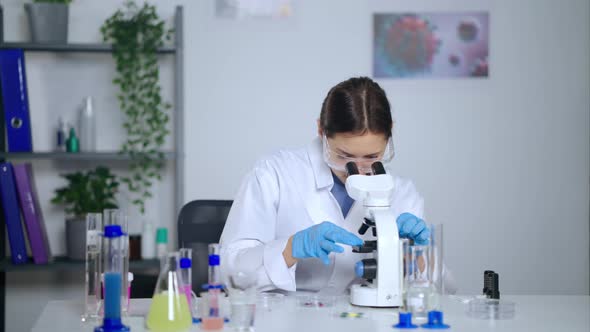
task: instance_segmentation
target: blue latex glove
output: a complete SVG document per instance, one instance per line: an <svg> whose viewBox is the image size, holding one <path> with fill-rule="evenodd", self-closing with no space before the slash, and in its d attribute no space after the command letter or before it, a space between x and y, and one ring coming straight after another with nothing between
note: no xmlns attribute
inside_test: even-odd
<svg viewBox="0 0 590 332"><path fill-rule="evenodd" d="M408 238L413 239L415 244L420 245L427 245L429 242L430 234L430 230L427 226L425 222L421 219L410 213L403 213L398 217L396 221L399 232L399 236L403 238Z"/></svg>
<svg viewBox="0 0 590 332"><path fill-rule="evenodd" d="M321 259L324 264L330 264L330 260L328 256L330 252L342 253L344 249L335 243L345 244L352 246L359 246L363 244L363 240L344 229L330 222L325 221L320 224L308 228L298 232L293 236L292 245L292 256L297 259L315 257Z"/></svg>

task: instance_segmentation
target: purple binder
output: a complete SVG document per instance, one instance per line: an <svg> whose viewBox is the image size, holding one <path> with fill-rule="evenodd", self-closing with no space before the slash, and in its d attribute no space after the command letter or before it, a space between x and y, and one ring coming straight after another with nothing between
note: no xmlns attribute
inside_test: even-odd
<svg viewBox="0 0 590 332"><path fill-rule="evenodd" d="M13 264L21 264L26 263L28 259L23 229L21 219L19 203L17 197L12 164L8 163L0 163L0 197L2 205L2 209L7 229L7 233L11 251L11 255Z"/></svg>
<svg viewBox="0 0 590 332"><path fill-rule="evenodd" d="M22 211L33 257L34 264L45 264L49 262L51 258L51 254L46 231L42 211L40 207L35 184L32 167L30 163L18 164L13 166L15 180Z"/></svg>

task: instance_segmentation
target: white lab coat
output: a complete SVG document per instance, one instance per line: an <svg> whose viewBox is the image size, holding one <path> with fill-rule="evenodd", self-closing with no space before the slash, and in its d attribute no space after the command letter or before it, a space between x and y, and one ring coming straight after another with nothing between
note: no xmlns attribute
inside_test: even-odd
<svg viewBox="0 0 590 332"><path fill-rule="evenodd" d="M354 203L345 220L338 203L331 193L333 181L330 169L323 160L321 142L316 138L308 147L291 150L282 150L257 162L253 170L247 174L235 198L220 240L223 270L225 274L232 270L255 271L259 288L263 290L280 289L288 291L303 290L315 291L329 287L338 291L344 291L355 279L354 266L364 255L352 253L350 247L345 246L344 254L330 254L332 262L327 266L317 259L303 259L289 269L282 255L289 237L299 231L324 221L329 221L357 235L364 213L361 203ZM390 207L396 217L407 211L423 219L423 199L417 192L412 182L398 177L393 176L395 189ZM370 230L363 236L367 239L373 238Z"/></svg>

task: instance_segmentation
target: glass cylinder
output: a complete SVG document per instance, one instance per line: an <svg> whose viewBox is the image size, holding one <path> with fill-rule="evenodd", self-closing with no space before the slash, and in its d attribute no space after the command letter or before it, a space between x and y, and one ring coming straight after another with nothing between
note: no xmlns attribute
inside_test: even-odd
<svg viewBox="0 0 590 332"><path fill-rule="evenodd" d="M104 289L104 310L103 325L95 328L94 332L121 331L119 332L129 331L129 327L122 325L121 316L121 304L122 284L123 278L122 274L123 268L123 256L122 252L125 245L124 242L125 237L119 225L108 225L104 227L103 239L103 247Z"/></svg>
<svg viewBox="0 0 590 332"><path fill-rule="evenodd" d="M128 217L120 209L104 209L103 212L104 225L119 225L124 233L122 242L123 246L121 250L123 271L123 279L121 299L122 303L122 311L125 316L127 314L129 301L127 289L129 288L128 271L129 273L129 247L128 224Z"/></svg>
<svg viewBox="0 0 590 332"><path fill-rule="evenodd" d="M110 225L105 226L104 237L105 241L104 262L105 301L104 312L104 319L116 319L121 317L121 303L120 296L123 292L122 288L123 270L123 257L124 237L121 228L117 225Z"/></svg>

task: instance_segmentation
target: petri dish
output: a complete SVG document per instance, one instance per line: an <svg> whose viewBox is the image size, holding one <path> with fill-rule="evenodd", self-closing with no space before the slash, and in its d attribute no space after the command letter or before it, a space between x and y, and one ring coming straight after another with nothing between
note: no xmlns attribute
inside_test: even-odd
<svg viewBox="0 0 590 332"><path fill-rule="evenodd" d="M516 304L511 301L492 299L483 299L477 298L470 301L466 304L466 310L467 316L478 319L488 319L497 320L510 319L514 318Z"/></svg>
<svg viewBox="0 0 590 332"><path fill-rule="evenodd" d="M280 293L259 293L257 296L257 306L264 309L265 310L270 311L274 308L278 308L285 300L285 295Z"/></svg>
<svg viewBox="0 0 590 332"><path fill-rule="evenodd" d="M328 295L306 294L297 295L297 304L299 307L308 308L320 309L331 308L334 306L335 300L334 296Z"/></svg>

